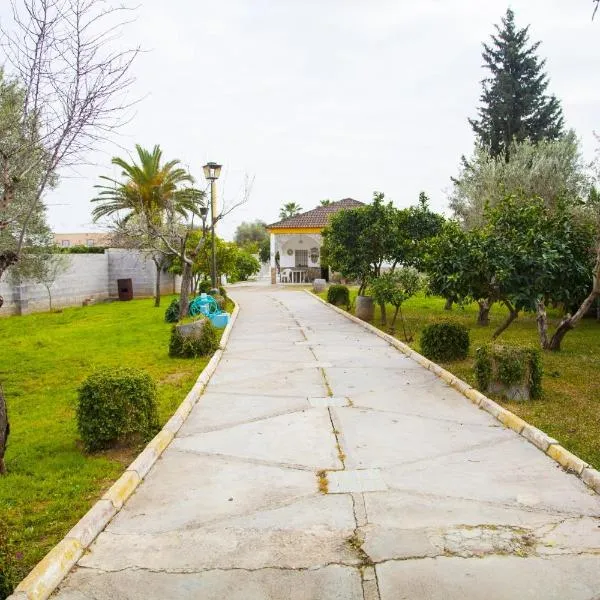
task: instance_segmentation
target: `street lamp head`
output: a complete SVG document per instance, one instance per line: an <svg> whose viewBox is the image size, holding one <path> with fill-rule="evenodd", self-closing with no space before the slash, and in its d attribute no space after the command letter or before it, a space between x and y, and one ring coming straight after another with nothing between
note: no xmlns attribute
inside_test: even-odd
<svg viewBox="0 0 600 600"><path fill-rule="evenodd" d="M202 219L205 219L208 213L208 207L206 206L202 206L199 208L199 212Z"/></svg>
<svg viewBox="0 0 600 600"><path fill-rule="evenodd" d="M210 181L215 180L219 178L222 166L214 162L209 162L203 166L204 174L206 179Z"/></svg>

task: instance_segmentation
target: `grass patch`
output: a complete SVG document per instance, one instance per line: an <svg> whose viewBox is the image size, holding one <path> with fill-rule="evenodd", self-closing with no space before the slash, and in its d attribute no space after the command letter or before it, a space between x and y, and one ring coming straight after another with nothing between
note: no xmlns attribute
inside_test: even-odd
<svg viewBox="0 0 600 600"><path fill-rule="evenodd" d="M494 396L495 400L522 418L555 438L568 449L596 468L600 468L600 324L594 319L583 319L575 329L565 336L560 353L542 352L544 374L542 382L543 394L541 399L524 402L506 402ZM463 308L455 306L452 311L444 311L444 300L437 297L430 297L420 294L405 302L402 308L406 323L415 338L409 345L420 352L420 333L426 325L450 318L469 327L471 346L467 359L439 364L471 385L476 385L473 367L475 348L491 341L491 334L507 316L507 311L503 306L496 304L492 307L489 327L476 326L478 306L474 304ZM500 336L499 341L517 344L528 344L540 347L534 314L521 316ZM388 332L387 328L381 326L379 309L376 305L374 325ZM394 335L404 342L401 324L397 321ZM550 323L554 327L560 316L549 310ZM356 288L351 293L352 305L356 296ZM319 296L325 299L326 292Z"/></svg>
<svg viewBox="0 0 600 600"><path fill-rule="evenodd" d="M11 425L11 432L6 457L8 475L0 479L0 515L8 526L11 547L15 554L14 582L18 581L57 543L122 472L140 449L121 448L90 455L84 454L76 428L75 412L78 386L95 368L122 366L141 368L148 372L157 384L159 420L161 427L173 413L191 388L209 359L169 359L168 350L171 325L164 322L164 312L172 297L164 297L161 308L154 308L152 299L117 302L68 309L55 313L44 313L0 319L0 379L6 395Z"/></svg>

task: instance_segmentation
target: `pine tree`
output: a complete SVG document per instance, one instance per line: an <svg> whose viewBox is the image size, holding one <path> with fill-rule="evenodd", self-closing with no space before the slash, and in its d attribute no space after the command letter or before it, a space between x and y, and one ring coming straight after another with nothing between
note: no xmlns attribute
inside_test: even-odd
<svg viewBox="0 0 600 600"><path fill-rule="evenodd" d="M544 72L545 60L540 60L536 53L541 42L529 44L529 26L519 30L515 24L513 11L509 8L502 20L502 26L495 25L497 34L491 36L492 44L484 43L482 56L491 76L482 81L481 105L478 119L468 119L479 140L492 156L503 155L508 162L510 143L514 140L520 141L527 139L536 142L542 139L555 139L561 136L564 122L560 103L554 95L547 95L548 77Z"/></svg>

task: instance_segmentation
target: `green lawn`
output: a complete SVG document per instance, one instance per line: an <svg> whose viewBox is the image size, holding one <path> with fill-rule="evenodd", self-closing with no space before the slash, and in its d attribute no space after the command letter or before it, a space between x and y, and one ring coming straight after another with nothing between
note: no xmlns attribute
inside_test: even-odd
<svg viewBox="0 0 600 600"><path fill-rule="evenodd" d="M565 336L560 353L542 352L544 370L543 385L543 397L537 401L519 402L507 402L495 397L501 404L558 440L567 448L595 467L600 469L600 324L594 319L584 319L576 328ZM485 328L476 325L477 305L473 304L464 308L454 307L452 311L444 311L444 299L419 295L406 302L403 308L406 323L415 338L409 345L420 352L419 338L421 329L429 323L450 318L465 324L470 329L471 349L467 360L441 364L448 370L475 387L475 380L472 369L474 351L479 346L490 341L493 331L505 319L506 311L501 305L494 305L491 312L491 324ZM500 336L499 341L539 346L534 315L521 316ZM398 318L394 335L404 342L401 324ZM374 324L381 329L379 311L377 307ZM388 307L388 321L393 314L393 308ZM557 315L553 315L552 326L556 323ZM353 290L351 296L353 300L357 292Z"/></svg>
<svg viewBox="0 0 600 600"><path fill-rule="evenodd" d="M161 426L176 409L208 361L203 359L173 359L168 356L170 325L163 322L164 312L171 299L164 297L160 308L154 308L152 299L118 302L68 309L58 313L46 313L0 319L0 378L8 403L11 431L6 458L8 475L0 479L0 520L6 522L12 555L16 556L16 571L10 579L18 581L51 547L55 545L121 473L139 449L112 451L90 456L83 452L79 441L74 418L78 385L96 368L122 366L143 368L155 379L158 389ZM0 547L0 571L3 552Z"/></svg>

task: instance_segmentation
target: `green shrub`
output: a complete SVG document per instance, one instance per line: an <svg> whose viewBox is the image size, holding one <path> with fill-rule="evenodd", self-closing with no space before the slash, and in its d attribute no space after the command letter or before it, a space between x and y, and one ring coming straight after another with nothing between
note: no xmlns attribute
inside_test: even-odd
<svg viewBox="0 0 600 600"><path fill-rule="evenodd" d="M230 280L233 282L234 278L240 281L246 281L250 277L259 272L261 267L260 262L251 254L240 249L235 256L235 263L234 272L230 274Z"/></svg>
<svg viewBox="0 0 600 600"><path fill-rule="evenodd" d="M180 305L178 299L173 299L168 307L165 312L165 316L164 318L165 322L170 323L174 323L178 322L179 318Z"/></svg>
<svg viewBox="0 0 600 600"><path fill-rule="evenodd" d="M422 330L420 343L422 354L431 360L438 361L442 361L461 360L467 357L470 343L468 329L463 325L459 323L447 322L441 322L428 325Z"/></svg>
<svg viewBox="0 0 600 600"><path fill-rule="evenodd" d="M219 294L225 298L225 299L228 298L227 292L223 286L220 286L219 289Z"/></svg>
<svg viewBox="0 0 600 600"><path fill-rule="evenodd" d="M218 303L217 304L222 311L225 310L226 302L226 297L218 294L213 296L214 300Z"/></svg>
<svg viewBox="0 0 600 600"><path fill-rule="evenodd" d="M539 398L542 393L541 385L543 372L540 352L537 348L513 346L504 344L489 344L476 350L474 366L473 367L477 383L478 389L484 393L489 391L491 385L496 382L507 388L520 385L528 385L530 397L534 399Z"/></svg>
<svg viewBox="0 0 600 600"><path fill-rule="evenodd" d="M327 302L328 302L337 306L343 306L341 305L349 306L350 302L350 298L349 291L348 287L344 285L331 285L327 291Z"/></svg>
<svg viewBox="0 0 600 600"><path fill-rule="evenodd" d="M169 349L169 356L191 358L206 356L210 355L215 352L219 345L216 328L212 324L209 319L203 319L203 326L196 336L184 336L176 326L172 327Z"/></svg>
<svg viewBox="0 0 600 600"><path fill-rule="evenodd" d="M211 281L208 279L204 279L199 283L198 288L198 294L204 293L208 294L212 287Z"/></svg>
<svg viewBox="0 0 600 600"><path fill-rule="evenodd" d="M114 368L96 372L89 376L80 387L77 410L77 423L79 432L87 451L94 451L111 447L117 444L134 444L151 437L158 429L156 387L150 375L140 370L128 368Z"/></svg>
<svg viewBox="0 0 600 600"><path fill-rule="evenodd" d="M75 245L68 247L57 247L58 252L65 254L105 254L105 248L98 246Z"/></svg>

